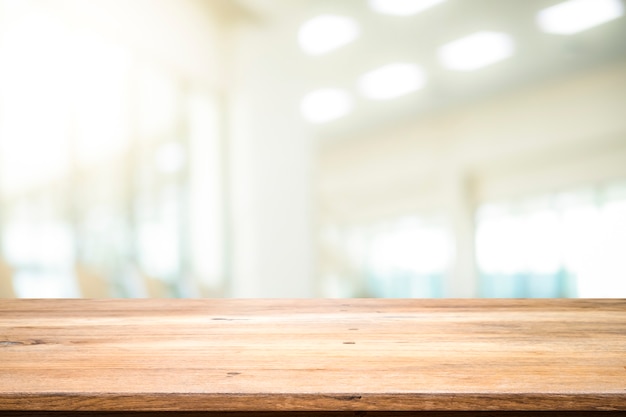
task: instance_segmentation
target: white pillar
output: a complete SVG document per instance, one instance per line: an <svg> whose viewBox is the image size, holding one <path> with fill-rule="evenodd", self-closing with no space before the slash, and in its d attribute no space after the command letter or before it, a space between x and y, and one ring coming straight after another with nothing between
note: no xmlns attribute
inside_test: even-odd
<svg viewBox="0 0 626 417"><path fill-rule="evenodd" d="M313 270L312 203L313 133L299 115L299 101L301 93L298 88L293 88L295 73L289 71L298 51L284 43L292 40L273 27L259 26L248 29L239 36L237 70L233 80L230 125L230 152L232 203L232 279L229 296L238 297L310 297L314 295Z"/></svg>
<svg viewBox="0 0 626 417"><path fill-rule="evenodd" d="M447 206L455 244L455 255L453 264L445 286L445 296L457 298L477 297L479 288L475 251L475 206L471 183L466 173L460 169L452 169L446 181Z"/></svg>

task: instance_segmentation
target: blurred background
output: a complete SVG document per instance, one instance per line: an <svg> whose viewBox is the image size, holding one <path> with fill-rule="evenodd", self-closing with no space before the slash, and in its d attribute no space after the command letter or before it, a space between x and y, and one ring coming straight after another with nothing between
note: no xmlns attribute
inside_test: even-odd
<svg viewBox="0 0 626 417"><path fill-rule="evenodd" d="M626 297L626 20L621 0L0 0L0 297Z"/></svg>

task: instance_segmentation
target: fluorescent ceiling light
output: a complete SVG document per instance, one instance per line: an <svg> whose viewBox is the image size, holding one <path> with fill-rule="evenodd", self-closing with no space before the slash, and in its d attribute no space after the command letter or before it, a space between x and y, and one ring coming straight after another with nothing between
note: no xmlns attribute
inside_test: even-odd
<svg viewBox="0 0 626 417"><path fill-rule="evenodd" d="M352 100L349 94L343 90L335 89L322 89L310 93L305 96L301 103L301 111L305 119L313 123L325 123L339 118L349 113L352 108Z"/></svg>
<svg viewBox="0 0 626 417"><path fill-rule="evenodd" d="M385 14L404 16L418 13L445 1L446 0L369 0L370 7L377 12Z"/></svg>
<svg viewBox="0 0 626 417"><path fill-rule="evenodd" d="M358 84L360 92L366 97L381 100L394 98L414 91L423 87L425 83L425 77L420 67L414 64L404 63L392 63L379 68L365 74L360 78Z"/></svg>
<svg viewBox="0 0 626 417"><path fill-rule="evenodd" d="M540 11L537 16L537 23L544 32L550 33L567 35L579 32L593 27L622 16L624 12L624 7L621 1L617 0L570 0L547 8Z"/></svg>
<svg viewBox="0 0 626 417"><path fill-rule="evenodd" d="M359 28L355 20L351 18L331 15L323 15L314 18L303 24L300 28L298 38L301 48L307 53L313 55L320 55L331 51L355 40L359 33Z"/></svg>
<svg viewBox="0 0 626 417"><path fill-rule="evenodd" d="M460 71L469 71L481 68L510 57L513 53L514 46L511 37L503 33L481 31L449 43L439 48L439 57L443 65L448 69Z"/></svg>

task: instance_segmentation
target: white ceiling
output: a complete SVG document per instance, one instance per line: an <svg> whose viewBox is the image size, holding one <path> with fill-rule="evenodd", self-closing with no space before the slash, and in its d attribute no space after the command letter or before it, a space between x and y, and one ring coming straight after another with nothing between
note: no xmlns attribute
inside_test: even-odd
<svg viewBox="0 0 626 417"><path fill-rule="evenodd" d="M298 25L319 14L336 14L354 17L361 25L361 35L357 41L321 57L304 57L306 65L293 75L305 79L312 89L325 85L344 88L353 91L358 76L367 71L393 61L410 61L420 64L428 74L428 84L423 90L392 101L382 103L358 99L353 113L345 118L317 128L321 136L332 137L358 134L359 131L381 128L452 107L461 105L516 89L547 82L558 77L615 62L626 58L626 16L605 24L571 36L545 34L540 31L535 22L535 16L538 11L562 0L449 0L422 13L407 17L381 15L371 10L365 0L239 0L241 5L256 15L264 25L293 25L295 43ZM437 48L441 45L480 30L488 30L504 32L512 36L516 45L515 55L510 59L473 72L463 73L444 70L436 59Z"/></svg>

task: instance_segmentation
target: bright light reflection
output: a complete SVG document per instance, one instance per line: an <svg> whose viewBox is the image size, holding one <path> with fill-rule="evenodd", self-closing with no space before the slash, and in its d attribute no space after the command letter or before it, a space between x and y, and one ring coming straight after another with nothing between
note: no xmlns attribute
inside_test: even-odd
<svg viewBox="0 0 626 417"><path fill-rule="evenodd" d="M476 239L476 250L479 269L489 275L502 275L512 277L518 274L530 274L536 277L558 277L562 270L575 277L578 296L585 298L626 297L626 262L623 255L623 249L626 245L626 199L620 197L604 202L601 206L592 201L585 201L585 193L576 193L571 195L561 195L558 200L570 200L567 204L556 207L528 211L523 213L507 212L503 207L494 211L495 206L486 206L480 210Z"/></svg>
<svg viewBox="0 0 626 417"><path fill-rule="evenodd" d="M537 17L537 23L543 31L550 33L567 35L572 34L588 29L617 18L623 15L624 9L622 2L618 0L570 0L547 8L540 11Z"/></svg>
<svg viewBox="0 0 626 417"><path fill-rule="evenodd" d="M373 99L389 99L404 95L424 87L425 79L423 72L417 65L405 63L394 63L382 67L365 74L359 79L359 89L364 96Z"/></svg>
<svg viewBox="0 0 626 417"><path fill-rule="evenodd" d="M35 8L27 8L28 2L21 2L24 6L23 14L18 14L3 27L0 49L0 111L4 117L0 127L0 182L5 192L11 194L67 175L69 167L70 139L74 137L73 150L79 166L89 166L123 150L128 142L127 76L131 58L125 51L90 33L73 31L64 26L62 21ZM29 165L38 167L32 170L24 165L24 161L29 161Z"/></svg>
<svg viewBox="0 0 626 417"><path fill-rule="evenodd" d="M562 256L559 238L562 234L560 220L557 214L554 210L545 210L532 213L524 220L526 232L525 251L527 258L527 265L530 272L538 274L551 275L557 274L562 264Z"/></svg>
<svg viewBox="0 0 626 417"><path fill-rule="evenodd" d="M189 153L190 187L190 220L194 227L190 231L191 242L190 249L195 269L199 279L206 285L214 288L220 285L223 279L224 239L223 232L224 214L222 210L223 180L221 176L222 170L221 147L219 123L219 112L216 101L210 96L202 94L193 94L189 101L190 121L190 149L194 151Z"/></svg>
<svg viewBox="0 0 626 417"><path fill-rule="evenodd" d="M75 76L70 87L75 102L81 104L75 106L77 149L79 164L86 167L124 151L129 143L130 125L128 118L129 111L126 93L129 80L128 76L131 63L130 55L124 49L108 43L98 37L81 34L75 38L75 46L78 57L73 65Z"/></svg>
<svg viewBox="0 0 626 417"><path fill-rule="evenodd" d="M604 207L601 213L602 217L601 228L604 242L602 254L604 258L603 268L603 274L595 274L595 280L599 279L601 285L595 285L603 289L590 296L595 296L618 297L622 298L626 297L626 262L623 255L623 250L626 246L626 199L616 201L608 202Z"/></svg>
<svg viewBox="0 0 626 417"><path fill-rule="evenodd" d="M480 269L489 274L499 274L512 275L522 272L528 272L536 274L551 275L557 274L563 263L561 237L563 233L561 221L556 211L552 210L539 210L523 215L502 214L480 221L477 230L477 256Z"/></svg>
<svg viewBox="0 0 626 417"><path fill-rule="evenodd" d="M353 19L346 17L330 15L323 15L312 19L302 25L298 37L299 43L302 49L307 53L313 55L320 55L331 51L349 43L356 39L359 33L359 28L357 24Z"/></svg>
<svg viewBox="0 0 626 417"><path fill-rule="evenodd" d="M512 216L504 216L483 221L477 226L476 247L478 264L480 269L486 273L495 274L513 274L526 269L524 255L524 251L528 238L523 224L516 218ZM510 238L513 236L517 237L514 239Z"/></svg>
<svg viewBox="0 0 626 417"><path fill-rule="evenodd" d="M384 276L394 272L405 272L422 276L436 274L445 272L450 263L452 256L452 250L451 239L444 229L437 227L433 227L417 225L401 225L382 233L373 240L371 250L370 259L373 269L379 276Z"/></svg>
<svg viewBox="0 0 626 417"><path fill-rule="evenodd" d="M0 108L3 117L0 126L0 185L5 193L9 194L65 175L69 166L67 155L70 100L66 91L71 82L71 74L66 63L72 59L71 36L59 22L45 14L33 12L3 27L2 47L0 51Z"/></svg>
<svg viewBox="0 0 626 417"><path fill-rule="evenodd" d="M177 97L176 88L170 77L164 72L153 66L141 66L139 70L139 132L142 138L149 141L171 132L174 128L176 116L176 110Z"/></svg>
<svg viewBox="0 0 626 417"><path fill-rule="evenodd" d="M313 123L326 123L344 116L349 113L352 108L352 101L348 93L342 90L334 89L322 89L310 93L303 98L301 105L301 111L304 117L309 121Z"/></svg>
<svg viewBox="0 0 626 417"><path fill-rule="evenodd" d="M156 165L159 170L164 173L176 173L182 169L186 162L185 150L181 144L177 142L171 142L160 145L157 150L155 158Z"/></svg>
<svg viewBox="0 0 626 417"><path fill-rule="evenodd" d="M377 12L385 14L404 16L416 14L432 7L445 1L446 0L370 0L370 7Z"/></svg>
<svg viewBox="0 0 626 417"><path fill-rule="evenodd" d="M511 37L503 33L481 31L449 43L439 48L439 57L444 67L452 70L463 71L472 71L498 62L512 56L514 47Z"/></svg>

